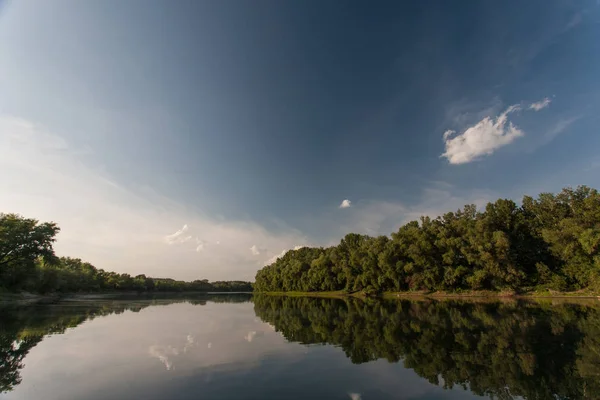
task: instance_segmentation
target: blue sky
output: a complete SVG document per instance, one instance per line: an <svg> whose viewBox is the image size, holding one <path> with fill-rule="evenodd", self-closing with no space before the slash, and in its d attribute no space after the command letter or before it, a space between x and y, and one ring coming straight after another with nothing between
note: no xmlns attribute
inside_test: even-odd
<svg viewBox="0 0 600 400"><path fill-rule="evenodd" d="M599 187L600 25L600 4L596 1L402 2L188 1L22 1L0 2L0 166L4 171L0 186L0 210L59 222L62 229L56 248L60 254L82 257L105 269L189 279L250 279L267 260L296 245L331 245L349 231L384 235L422 214L436 215L469 203L481 204L500 197L513 199L582 184Z"/></svg>

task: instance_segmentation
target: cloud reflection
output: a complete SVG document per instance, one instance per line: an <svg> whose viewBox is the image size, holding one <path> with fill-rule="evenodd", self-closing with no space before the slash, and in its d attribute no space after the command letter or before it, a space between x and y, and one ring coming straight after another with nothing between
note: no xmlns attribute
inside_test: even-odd
<svg viewBox="0 0 600 400"><path fill-rule="evenodd" d="M168 346L165 347L161 346L154 345L149 347L149 354L154 357L159 359L164 365L167 370L171 370L174 369L173 362L169 358L170 354L175 356L179 354L179 351L175 348Z"/></svg>

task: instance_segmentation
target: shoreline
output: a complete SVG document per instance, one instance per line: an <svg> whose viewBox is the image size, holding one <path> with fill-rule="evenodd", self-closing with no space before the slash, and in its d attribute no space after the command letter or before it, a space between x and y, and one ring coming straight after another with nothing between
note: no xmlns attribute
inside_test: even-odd
<svg viewBox="0 0 600 400"><path fill-rule="evenodd" d="M191 296L240 294L295 297L332 298L340 299L357 298L364 300L368 299L393 300L478 300L500 301L511 300L589 300L600 300L600 296L594 293L560 292L545 293L535 292L516 293L510 292L472 291L460 293L415 291L411 292L386 292L376 295L367 295L363 292L327 291L319 292L306 292L290 291L288 292L155 292L114 292L47 294L38 294L26 292L18 293L0 293L0 306L23 306L39 304L48 304L66 301L83 301L141 299L146 298L170 298Z"/></svg>
<svg viewBox="0 0 600 400"><path fill-rule="evenodd" d="M561 292L549 293L530 292L520 293L503 292L481 291L473 291L461 293L443 292L427 292L423 291L413 292L387 292L377 295L367 295L362 292L355 292L351 293L342 291L316 292L254 292L255 295L265 295L295 297L345 298L352 297L356 298L391 299L431 298L436 299L506 299L567 299L596 299L600 300L600 296L594 293Z"/></svg>
<svg viewBox="0 0 600 400"><path fill-rule="evenodd" d="M64 301L83 301L106 300L113 299L117 300L122 299L139 299L152 297L161 298L168 298L192 296L213 295L253 294L250 292L205 292L191 291L189 292L101 292L79 293L60 293L39 294L27 292L15 293L6 292L4 293L0 292L0 306L7 305L11 305L22 306L40 304L49 304Z"/></svg>

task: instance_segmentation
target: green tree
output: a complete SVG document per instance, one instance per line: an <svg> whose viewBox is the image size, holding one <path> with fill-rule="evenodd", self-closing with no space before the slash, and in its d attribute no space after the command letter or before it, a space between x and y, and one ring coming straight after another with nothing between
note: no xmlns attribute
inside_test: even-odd
<svg viewBox="0 0 600 400"><path fill-rule="evenodd" d="M316 291L345 289L350 292L366 290L370 293L405 290L446 291L477 290L504 290L519 291L552 289L564 291L586 289L600 292L600 196L596 190L583 186L576 189L567 188L557 195L543 193L536 199L524 196L521 206L507 198L488 203L481 212L471 205L436 218L424 216L401 227L389 237L371 237L354 233L347 234L338 245L325 249L319 248L290 251L270 265L257 272L255 288L259 291Z"/></svg>
<svg viewBox="0 0 600 400"><path fill-rule="evenodd" d="M56 235L59 231L58 225L51 222L41 223L34 219L28 219L16 214L0 214L0 285L10 289L18 289L23 287L34 272L36 260L41 257L48 262L54 260L55 256L53 249Z"/></svg>

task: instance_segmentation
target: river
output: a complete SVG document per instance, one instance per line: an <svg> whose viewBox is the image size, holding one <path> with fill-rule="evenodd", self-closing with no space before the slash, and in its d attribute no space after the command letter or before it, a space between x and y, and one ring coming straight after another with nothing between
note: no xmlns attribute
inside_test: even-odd
<svg viewBox="0 0 600 400"><path fill-rule="evenodd" d="M237 295L205 295L192 297L164 298L115 298L60 302L55 304L0 308L0 399L14 400L199 399L337 399L341 400L402 399L463 399L488 398L511 399L600 399L600 301L570 302L562 300L527 301L505 300L375 300Z"/></svg>

